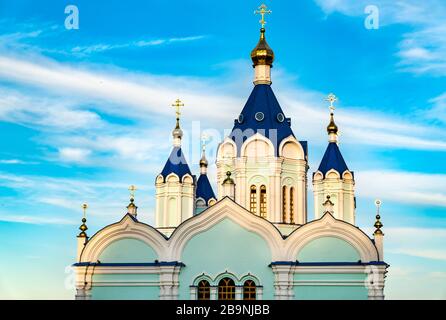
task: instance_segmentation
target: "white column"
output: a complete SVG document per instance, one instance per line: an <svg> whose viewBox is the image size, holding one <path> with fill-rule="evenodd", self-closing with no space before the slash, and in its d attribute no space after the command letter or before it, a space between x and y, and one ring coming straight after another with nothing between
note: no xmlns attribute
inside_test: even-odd
<svg viewBox="0 0 446 320"><path fill-rule="evenodd" d="M218 298L218 287L216 286L211 286L210 289L210 300L217 300Z"/></svg>
<svg viewBox="0 0 446 320"><path fill-rule="evenodd" d="M91 287L87 289L85 288L76 288L76 291L75 300L91 300Z"/></svg>
<svg viewBox="0 0 446 320"><path fill-rule="evenodd" d="M160 266L160 300L177 300L178 298L179 279L180 266Z"/></svg>
<svg viewBox="0 0 446 320"><path fill-rule="evenodd" d="M241 286L236 286L235 289L235 300L243 300L243 287Z"/></svg>
<svg viewBox="0 0 446 320"><path fill-rule="evenodd" d="M365 271L367 275L366 282L366 286L368 290L368 300L384 300L385 296L384 295L384 289L386 269L387 267L386 265L382 265L376 266L372 265L365 268Z"/></svg>
<svg viewBox="0 0 446 320"><path fill-rule="evenodd" d="M288 265L276 265L271 267L275 276L275 280L274 284L275 290L275 300L290 300L294 298L293 289L293 279L292 266Z"/></svg>

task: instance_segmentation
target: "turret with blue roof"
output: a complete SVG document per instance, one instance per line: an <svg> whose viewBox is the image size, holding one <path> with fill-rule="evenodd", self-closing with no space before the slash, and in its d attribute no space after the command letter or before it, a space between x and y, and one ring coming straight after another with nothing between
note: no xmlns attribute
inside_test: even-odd
<svg viewBox="0 0 446 320"><path fill-rule="evenodd" d="M206 158L205 151L205 144L203 140L202 152L202 156L199 163L200 167L200 175L197 181L196 192L196 214L215 203L217 199L210 183L207 173L208 162Z"/></svg>
<svg viewBox="0 0 446 320"><path fill-rule="evenodd" d="M161 174L165 180L169 174L173 173L177 175L180 180L187 174L192 175L188 165L181 147L181 140L183 135L183 131L180 127L179 116L180 116L179 107L184 106L178 98L172 106L177 107L176 116L176 128L172 131L173 141L173 148L169 157L161 173Z"/></svg>

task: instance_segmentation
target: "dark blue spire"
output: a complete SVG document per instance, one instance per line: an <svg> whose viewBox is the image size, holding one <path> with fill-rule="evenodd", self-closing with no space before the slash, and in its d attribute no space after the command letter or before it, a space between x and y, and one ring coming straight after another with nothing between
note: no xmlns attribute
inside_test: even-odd
<svg viewBox="0 0 446 320"><path fill-rule="evenodd" d="M344 160L342 155L336 142L330 142L326 150L318 169L325 176L328 171L332 169L336 170L341 176L345 170L349 170Z"/></svg>
<svg viewBox="0 0 446 320"><path fill-rule="evenodd" d="M169 174L174 173L181 179L187 174L192 175L183 153L181 147L174 147L161 173L164 178L165 179Z"/></svg>
<svg viewBox="0 0 446 320"><path fill-rule="evenodd" d="M216 199L215 195L208 178L207 175L202 173L199 177L197 183L196 196L197 200L199 198L203 198L201 199L205 200L207 206L209 200L213 198Z"/></svg>
<svg viewBox="0 0 446 320"><path fill-rule="evenodd" d="M291 135L294 135L291 128L291 120L285 117L283 112L272 90L270 85L264 84L256 84L245 105L238 119L236 119L232 132L230 136L237 145L239 153L244 141L254 134L259 133L270 139L273 143L275 147L276 153L278 156L278 147L281 141Z"/></svg>

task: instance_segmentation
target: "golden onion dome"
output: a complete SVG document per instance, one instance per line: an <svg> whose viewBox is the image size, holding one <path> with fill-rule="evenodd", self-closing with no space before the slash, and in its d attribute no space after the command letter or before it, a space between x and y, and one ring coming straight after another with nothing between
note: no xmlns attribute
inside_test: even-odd
<svg viewBox="0 0 446 320"><path fill-rule="evenodd" d="M261 28L260 30L261 34L260 35L260 39L258 43L251 53L251 58L253 62L253 66L262 65L267 65L272 66L274 59L274 52L269 46L266 41L265 34L265 28Z"/></svg>
<svg viewBox="0 0 446 320"><path fill-rule="evenodd" d="M328 134L337 134L338 132L338 128L334 121L334 118L333 113L331 113L330 122L328 126L327 125L327 130Z"/></svg>

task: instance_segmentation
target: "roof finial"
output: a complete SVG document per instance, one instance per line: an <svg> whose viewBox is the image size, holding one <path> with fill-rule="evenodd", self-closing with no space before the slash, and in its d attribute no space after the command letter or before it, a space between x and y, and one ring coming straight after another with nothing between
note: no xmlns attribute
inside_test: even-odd
<svg viewBox="0 0 446 320"><path fill-rule="evenodd" d="M184 103L179 99L177 99L172 105L176 110L176 129L178 129L180 128L179 123L181 113L179 108L184 106Z"/></svg>
<svg viewBox="0 0 446 320"><path fill-rule="evenodd" d="M326 102L327 100L330 104L329 108L330 112L330 122L328 126L327 127L327 131L329 135L329 142L337 142L337 140L338 128L334 121L334 112L335 108L333 104L338 101L338 98L332 93L330 93L327 97Z"/></svg>
<svg viewBox="0 0 446 320"><path fill-rule="evenodd" d="M138 208L134 203L135 196L135 192L137 189L138 188L134 185L131 185L128 189L130 192L130 202L128 206L127 205L128 213L136 217L137 213L137 208Z"/></svg>
<svg viewBox="0 0 446 320"><path fill-rule="evenodd" d="M174 140L174 146L176 147L180 147L181 145L181 139L183 135L183 132L180 127L180 115L181 115L180 111L180 107L184 107L184 103L179 99L178 99L171 105L176 108L176 126L172 133Z"/></svg>
<svg viewBox="0 0 446 320"><path fill-rule="evenodd" d="M261 27L263 30L266 24L265 18L265 14L271 14L272 12L271 10L267 10L267 6L264 4L263 4L258 8L259 9L254 11L254 14L259 14L261 15L261 19L259 22L261 25Z"/></svg>
<svg viewBox="0 0 446 320"><path fill-rule="evenodd" d="M234 180L231 177L232 174L231 171L227 171L226 173L226 177L224 181L223 180L223 184L234 184Z"/></svg>
<svg viewBox="0 0 446 320"><path fill-rule="evenodd" d="M377 209L376 220L374 226L376 229L374 233L374 235L383 235L383 233L381 230L381 229L383 226L383 225L380 220L380 207L382 203L381 200L377 199L376 201L375 199L375 204Z"/></svg>
<svg viewBox="0 0 446 320"><path fill-rule="evenodd" d="M137 189L138 190L136 186L135 185L131 185L128 189L130 192L130 201L134 201L135 197L135 193Z"/></svg>
<svg viewBox="0 0 446 320"><path fill-rule="evenodd" d="M85 202L83 205L82 203L83 214L82 223L80 227L79 228L81 231L78 236L78 237L87 238L87 235L85 231L89 229L88 228L86 224L86 211L88 207L88 206Z"/></svg>
<svg viewBox="0 0 446 320"><path fill-rule="evenodd" d="M324 208L324 213L329 213L333 215L334 213L334 208L333 210L334 204L330 199L331 198L330 195L328 195L326 196L326 200L323 204Z"/></svg>
<svg viewBox="0 0 446 320"><path fill-rule="evenodd" d="M206 149L206 143L208 139L208 138L207 134L203 133L201 137L202 151L202 156L200 160L200 168L202 168L202 174L204 173L205 175L206 171L205 169L203 173L203 169L207 168L208 164L205 153Z"/></svg>

